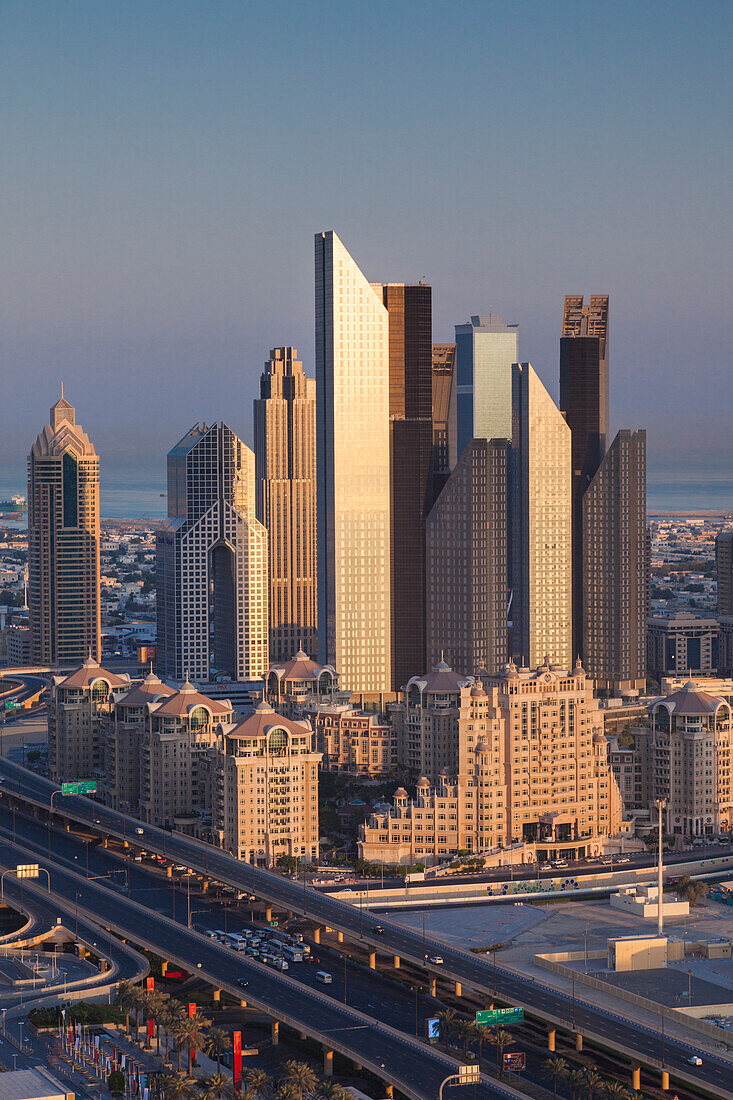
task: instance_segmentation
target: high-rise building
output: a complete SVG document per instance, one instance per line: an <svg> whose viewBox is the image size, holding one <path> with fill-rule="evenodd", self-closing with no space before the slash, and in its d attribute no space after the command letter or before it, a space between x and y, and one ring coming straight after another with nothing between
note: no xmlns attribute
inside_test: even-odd
<svg viewBox="0 0 733 1100"><path fill-rule="evenodd" d="M305 377L295 347L272 348L260 381L260 397L254 403L254 439L256 482L256 515L268 532L269 560L269 648L271 661L285 660L299 647L313 655L317 650L316 614L316 457L315 434L315 380Z"/></svg>
<svg viewBox="0 0 733 1100"><path fill-rule="evenodd" d="M440 862L456 851L489 852L491 866L506 860L505 845L524 845L524 854L533 860L598 856L603 849L604 839L618 832L623 812L618 787L608 761L603 722L590 680L578 664L572 672L543 666L533 671L517 669L511 662L498 677L481 676L481 681L459 685L457 699L451 691L451 730L458 754L458 771L443 772L433 784L425 775L418 780L416 798L410 799L405 788L396 789L393 808L372 814L360 831L359 854L364 859L404 864Z"/></svg>
<svg viewBox="0 0 733 1100"><path fill-rule="evenodd" d="M51 778L58 783L80 779L100 779L104 773L104 726L109 709L108 702L115 690L130 688L130 679L127 674L117 675L104 669L90 656L73 672L52 676L48 713L48 758Z"/></svg>
<svg viewBox="0 0 733 1100"><path fill-rule="evenodd" d="M391 635L391 556L389 386L389 315L382 299L382 287L373 288L333 231L315 236L316 360L317 401L318 627L320 663L337 667L343 687L356 692L388 692L392 680Z"/></svg>
<svg viewBox="0 0 733 1100"><path fill-rule="evenodd" d="M512 617L512 650L528 667L536 667L548 657L552 665L569 668L572 662L571 512L571 432L562 415L530 364L524 363L513 366L513 424L511 457L512 535L511 539Z"/></svg>
<svg viewBox="0 0 733 1100"><path fill-rule="evenodd" d="M505 666L508 656L507 614L508 592L507 526L508 518L507 486L509 441L479 438L468 442L426 521L427 568L426 573L426 624L427 658L430 668L444 658L464 676L482 666L495 673Z"/></svg>
<svg viewBox="0 0 733 1100"><path fill-rule="evenodd" d="M733 616L733 530L725 530L719 532L716 538L717 595L717 613L721 616Z"/></svg>
<svg viewBox="0 0 733 1100"><path fill-rule="evenodd" d="M416 285L386 284L381 287L383 302L388 312L389 338L389 415L391 482L391 629L392 686L396 691L423 665L425 649L425 520L429 499L430 467L433 444L432 397L432 302L430 285L422 283Z"/></svg>
<svg viewBox="0 0 733 1100"><path fill-rule="evenodd" d="M88 436L75 421L75 408L62 396L50 410L50 422L37 437L28 457L28 526L29 548L28 593L31 659L35 665L66 665L91 656L98 660L101 654L100 593L99 459Z"/></svg>
<svg viewBox="0 0 733 1100"><path fill-rule="evenodd" d="M583 654L586 669L599 688L610 689L646 688L646 628L649 566L647 551L646 508L646 432L622 430L616 436L584 494L582 502L583 519L582 538L584 550L583 573Z"/></svg>
<svg viewBox="0 0 733 1100"><path fill-rule="evenodd" d="M402 692L400 701L391 705L389 709L397 741L398 761L402 767L408 769L413 777L428 777L435 785L443 772L453 775L459 772L459 706L463 687L470 688L476 684L475 676L455 673L446 662L441 660L429 672L412 677Z"/></svg>
<svg viewBox="0 0 733 1100"><path fill-rule="evenodd" d="M268 587L267 532L255 516L254 454L224 423L195 425L168 454L168 522L158 532L156 542L157 636L156 660L159 673L179 681L189 675L200 681L208 681L212 670L228 674L234 680L245 681L261 677L268 668Z"/></svg>
<svg viewBox="0 0 733 1100"><path fill-rule="evenodd" d="M650 676L658 680L663 676L687 675L692 676L711 676L718 667L720 624L714 617L698 617L689 612L677 612L673 614L653 616L647 619L647 668Z"/></svg>
<svg viewBox="0 0 733 1100"><path fill-rule="evenodd" d="M432 353L432 401L433 443L430 468L430 476L427 511L429 512L443 487L450 473L449 446L449 429L450 401L453 375L455 363L456 345L448 343L433 344Z"/></svg>
<svg viewBox="0 0 733 1100"><path fill-rule="evenodd" d="M609 433L608 295L591 295L586 305L583 295L567 295L564 300L563 324L560 345L560 407L572 432L573 520L573 646L575 652L581 652L583 641L583 523L582 500L606 452Z"/></svg>
<svg viewBox="0 0 733 1100"><path fill-rule="evenodd" d="M472 316L470 323L455 326L456 350L449 428L450 468L454 468L462 452L471 439L511 438L512 427L512 365L519 360L518 340L519 326L504 324L500 316L488 316Z"/></svg>

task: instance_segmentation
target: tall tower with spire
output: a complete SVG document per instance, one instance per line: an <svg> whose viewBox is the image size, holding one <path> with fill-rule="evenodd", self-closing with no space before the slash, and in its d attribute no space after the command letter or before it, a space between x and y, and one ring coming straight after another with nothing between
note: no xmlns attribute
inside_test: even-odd
<svg viewBox="0 0 733 1100"><path fill-rule="evenodd" d="M63 397L63 384L61 397L50 410L49 422L38 436L28 456L28 514L29 536L28 596L31 637L31 659L34 664L61 666L101 656L100 589L99 459L88 436L76 421L74 407Z"/></svg>

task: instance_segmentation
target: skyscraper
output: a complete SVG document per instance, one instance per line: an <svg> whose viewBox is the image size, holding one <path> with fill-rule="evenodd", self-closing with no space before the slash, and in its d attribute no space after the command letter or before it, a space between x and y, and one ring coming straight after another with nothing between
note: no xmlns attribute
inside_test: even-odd
<svg viewBox="0 0 733 1100"><path fill-rule="evenodd" d="M389 337L389 416L391 484L390 504L391 520L391 626L392 688L397 691L423 666L425 651L425 516L428 508L430 468L433 441L432 404L432 315L431 286L421 283L416 285L388 284L382 286L382 298L388 313Z"/></svg>
<svg viewBox="0 0 733 1100"><path fill-rule="evenodd" d="M591 295L586 305L582 295L567 295L564 300L563 324L560 345L560 407L572 432L573 516L573 648L580 653L583 643L583 525L582 504L583 496L596 473L608 447L609 421L608 295Z"/></svg>
<svg viewBox="0 0 733 1100"><path fill-rule="evenodd" d="M28 458L29 602L32 663L39 665L63 665L90 657L99 660L101 654L100 601L99 459L88 436L75 421L75 409L64 399L63 394L50 411L50 420L33 444Z"/></svg>
<svg viewBox="0 0 733 1100"><path fill-rule="evenodd" d="M616 436L584 494L582 503L583 519L582 537L584 550L583 571L584 597L583 653L585 670L602 689L646 688L646 629L649 570L646 527L646 432L622 430Z"/></svg>
<svg viewBox="0 0 733 1100"><path fill-rule="evenodd" d="M518 361L518 325L505 325L500 316L472 316L470 323L455 326L456 340L456 353L449 432L450 442L450 468L454 468L463 450L472 438L510 438L512 429L512 365Z"/></svg>
<svg viewBox="0 0 733 1100"><path fill-rule="evenodd" d="M562 415L529 363L513 366L513 424L511 462L512 529L511 550L513 651L528 667L537 667L548 657L552 665L572 667L571 510L571 432Z"/></svg>
<svg viewBox="0 0 733 1100"><path fill-rule="evenodd" d="M343 687L355 692L382 692L390 690L392 674L391 648L390 449L389 412L389 319L380 288L370 285L333 230L315 236L315 290L317 417L318 609L319 663L336 667Z"/></svg>
<svg viewBox="0 0 733 1100"><path fill-rule="evenodd" d="M260 381L260 397L254 403L254 435L257 519L267 528L269 551L269 649L271 662L286 660L300 647L311 655L316 652L316 503L315 380L305 377L295 347L272 348Z"/></svg>
<svg viewBox="0 0 733 1100"><path fill-rule="evenodd" d="M461 675L470 675L483 668L494 674L505 666L508 656L507 617L508 587L507 539L507 466L509 441L474 439L466 446L426 521L427 573L426 606L427 658L429 668L444 658Z"/></svg>
<svg viewBox="0 0 733 1100"><path fill-rule="evenodd" d="M456 345L449 343L432 344L432 404L433 438L428 495L428 511L432 508L450 473L449 454L449 422L451 389L455 363Z"/></svg>
<svg viewBox="0 0 733 1100"><path fill-rule="evenodd" d="M718 533L716 537L717 600L717 613L721 616L733 616L733 530L725 530Z"/></svg>
<svg viewBox="0 0 733 1100"><path fill-rule="evenodd" d="M254 454L224 423L195 425L168 454L168 522L156 535L157 644L157 671L179 681L190 675L194 680L207 681L213 669L241 681L262 677L268 668L268 573L266 528L255 518Z"/></svg>

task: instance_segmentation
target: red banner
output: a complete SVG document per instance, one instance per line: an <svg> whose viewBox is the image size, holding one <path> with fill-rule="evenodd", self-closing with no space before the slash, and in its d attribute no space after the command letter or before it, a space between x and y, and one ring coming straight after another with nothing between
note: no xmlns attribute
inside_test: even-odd
<svg viewBox="0 0 733 1100"><path fill-rule="evenodd" d="M155 1022L154 1022L153 1018L149 1018L147 1025L147 1030L148 1038L152 1039L154 1035Z"/></svg>
<svg viewBox="0 0 733 1100"><path fill-rule="evenodd" d="M233 1080L236 1091L239 1091L241 1085L242 1071L241 1031L235 1031L233 1034Z"/></svg>
<svg viewBox="0 0 733 1100"><path fill-rule="evenodd" d="M188 1014L189 1018L195 1017L197 1007L195 1002L188 1003Z"/></svg>
<svg viewBox="0 0 733 1100"><path fill-rule="evenodd" d="M154 976L148 976L146 980L146 991L151 993L154 989Z"/></svg>

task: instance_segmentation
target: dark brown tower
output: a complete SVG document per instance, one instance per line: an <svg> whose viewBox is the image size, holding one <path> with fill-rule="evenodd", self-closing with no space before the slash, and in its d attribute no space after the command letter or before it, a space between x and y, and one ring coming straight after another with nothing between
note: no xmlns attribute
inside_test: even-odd
<svg viewBox="0 0 733 1100"><path fill-rule="evenodd" d="M573 647L575 653L583 653L583 522L582 501L586 490L595 476L608 447L609 423L608 295L591 295L588 304L584 303L583 295L566 295L564 301L563 325L560 346L560 407L572 432L573 530Z"/></svg>
<svg viewBox="0 0 733 1100"><path fill-rule="evenodd" d="M382 287L383 301L389 315L389 351L391 498L392 686L396 691L425 665L425 518L428 506L430 465L433 442L432 402L432 317L431 286L421 283L416 285L387 284Z"/></svg>

